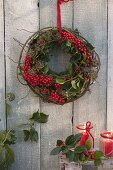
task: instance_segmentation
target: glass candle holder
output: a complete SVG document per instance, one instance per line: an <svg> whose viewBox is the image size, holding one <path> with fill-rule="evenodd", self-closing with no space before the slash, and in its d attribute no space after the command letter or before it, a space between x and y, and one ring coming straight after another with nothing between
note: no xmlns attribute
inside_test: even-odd
<svg viewBox="0 0 113 170"><path fill-rule="evenodd" d="M99 135L101 136L100 139L100 149L104 154L106 157L113 157L113 131L107 131L103 132Z"/></svg>
<svg viewBox="0 0 113 170"><path fill-rule="evenodd" d="M92 126L91 122L88 121L88 122L81 124L77 125L76 127L78 131L77 133L82 133L82 137L80 141L80 145L85 145L86 141L89 140L92 142L92 148L94 148L94 140L93 133L91 132L93 129L93 124Z"/></svg>

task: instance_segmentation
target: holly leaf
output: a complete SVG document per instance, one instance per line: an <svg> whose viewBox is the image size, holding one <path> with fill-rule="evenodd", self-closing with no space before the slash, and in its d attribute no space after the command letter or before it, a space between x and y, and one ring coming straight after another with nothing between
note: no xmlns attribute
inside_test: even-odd
<svg viewBox="0 0 113 170"><path fill-rule="evenodd" d="M72 80L71 83L73 88L76 89L77 89L76 83L75 80Z"/></svg>
<svg viewBox="0 0 113 170"><path fill-rule="evenodd" d="M67 41L66 44L66 46L71 47L71 42Z"/></svg>
<svg viewBox="0 0 113 170"><path fill-rule="evenodd" d="M36 142L38 141L38 133L35 129L35 128L32 127L30 130L30 140Z"/></svg>
<svg viewBox="0 0 113 170"><path fill-rule="evenodd" d="M89 150L90 150L92 146L92 141L91 140L87 140L85 144L85 145L88 151Z"/></svg>
<svg viewBox="0 0 113 170"><path fill-rule="evenodd" d="M48 66L45 66L43 71L45 75L46 73L47 75L47 73L49 70Z"/></svg>
<svg viewBox="0 0 113 170"><path fill-rule="evenodd" d="M63 78L56 78L56 83L60 84L64 84L65 82Z"/></svg>
<svg viewBox="0 0 113 170"><path fill-rule="evenodd" d="M51 151L51 155L58 155L61 151L61 147L57 147L55 148Z"/></svg>
<svg viewBox="0 0 113 170"><path fill-rule="evenodd" d="M29 140L30 135L30 131L26 130L23 130L24 136L24 140L25 142Z"/></svg>

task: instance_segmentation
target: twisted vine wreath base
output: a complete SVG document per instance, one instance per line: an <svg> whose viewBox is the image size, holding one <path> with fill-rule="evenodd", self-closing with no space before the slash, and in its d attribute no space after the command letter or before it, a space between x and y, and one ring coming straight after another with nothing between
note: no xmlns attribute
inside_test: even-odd
<svg viewBox="0 0 113 170"><path fill-rule="evenodd" d="M98 55L95 51L93 46L84 38L81 35L77 30L66 29L64 28L61 35L59 33L57 28L44 28L34 34L27 40L22 49L19 60L19 64L18 66L19 70L18 75L21 75L33 92L40 96L45 101L54 103L62 105L66 103L71 102L79 98L85 94L89 90L89 86L94 82L97 77L100 66L100 60ZM66 53L71 56L68 68L63 72L59 73L59 74L51 70L48 65L48 61L50 60L50 51L54 48L58 46Z"/></svg>

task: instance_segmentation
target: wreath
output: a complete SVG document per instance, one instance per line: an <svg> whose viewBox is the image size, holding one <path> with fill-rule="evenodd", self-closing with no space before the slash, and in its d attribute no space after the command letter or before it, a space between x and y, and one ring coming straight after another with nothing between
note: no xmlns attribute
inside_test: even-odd
<svg viewBox="0 0 113 170"><path fill-rule="evenodd" d="M84 38L82 37L80 33L76 30L67 29L63 28L62 32L60 35L58 28L46 28L37 32L28 39L24 45L20 54L19 63L18 67L22 76L27 83L30 88L45 101L54 103L62 105L66 103L71 102L79 98L85 94L89 90L89 86L96 80L100 66L100 60L98 55L95 51L93 46ZM71 57L69 63L68 68L63 72L57 73L49 68L48 63L51 58L49 54L52 49L59 46L65 53L70 54Z"/></svg>

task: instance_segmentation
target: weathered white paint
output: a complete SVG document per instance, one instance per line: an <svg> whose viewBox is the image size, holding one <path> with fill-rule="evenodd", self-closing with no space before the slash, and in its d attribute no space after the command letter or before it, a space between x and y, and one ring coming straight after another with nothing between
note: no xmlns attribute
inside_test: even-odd
<svg viewBox="0 0 113 170"><path fill-rule="evenodd" d="M101 61L101 67L97 81L90 89L91 89L91 93L87 92L84 96L77 101L75 101L74 108L74 123L77 124L81 122L91 121L94 125L96 129L95 133L96 135L98 134L99 135L101 130L104 130L106 127L106 83L107 79L106 75L107 69L107 0L94 0L96 1L87 0L87 2L83 0L78 0L76 1L75 2L75 8L74 6L75 11L74 20L75 24L74 26L78 28L81 33L96 47L96 50L100 57Z"/></svg>
<svg viewBox="0 0 113 170"><path fill-rule="evenodd" d="M112 0L109 0L108 7L108 75L107 90L107 128L108 130L112 130L113 128L113 94L112 96L113 92L113 75L112 77L113 73L113 4Z"/></svg>
<svg viewBox="0 0 113 170"><path fill-rule="evenodd" d="M9 57L15 61L18 61L19 55L21 48L17 42L15 42L13 38L15 38L21 42L22 43L24 43L29 36L32 35L28 32L20 30L25 29L29 31L33 32L37 31L39 24L38 12L37 5L37 1L31 0L25 0L27 1L19 0L14 0L10 1L6 0L5 3L5 14L6 28L5 32L6 38L6 64L7 70L6 68L7 74L6 73L7 79L7 92L13 92L16 96L16 98L12 105L13 111L11 115L8 119L8 127L17 129L19 124L27 122L28 119L33 112L38 110L39 108L39 100L31 91L30 93L27 97L22 100L21 98L25 97L27 94L29 90L29 88L20 84L17 79L16 71L17 67L17 64L13 63L8 57ZM15 158L16 158L14 166L11 168L14 170L40 170L40 138L38 143L25 142L23 141L21 129L17 131L17 143L14 147L15 153ZM40 128L41 127L37 126L37 129L40 137Z"/></svg>
<svg viewBox="0 0 113 170"><path fill-rule="evenodd" d="M3 7L3 1L1 0L0 3L0 129L2 129L2 130L6 128L5 125L6 127L6 122L5 107L5 74L4 59L4 22Z"/></svg>
<svg viewBox="0 0 113 170"><path fill-rule="evenodd" d="M38 31L39 27L42 28L49 26L56 26L56 4L57 0L40 0L40 16L39 14L39 10L37 6L38 0L25 0L27 1L19 0L11 0L13 1L4 0L5 4L5 26L6 24L5 34L6 64L7 92L13 92L16 96L16 100L12 104L13 112L8 119L8 127L13 127L17 129L16 126L24 122L28 119L32 112L37 110L38 108L42 111L49 115L49 122L46 124L36 126L39 133L39 141L37 144L28 142L26 144L22 139L22 135L21 130L17 130L18 141L16 145L14 146L16 159L15 163L12 168L14 170L59 170L57 157L50 156L50 152L55 145L56 139L64 138L72 132L72 121L71 123L73 109L72 108L72 103L67 104L63 106L58 106L53 104L43 103L41 100L41 106L38 98L30 91L30 93L24 100L20 99L27 94L29 90L26 86L21 85L18 81L16 75L16 69L17 65L12 62L8 57L12 58L14 61L18 61L18 58L21 48L13 39L14 38L18 39L20 42L24 43L31 33L21 30L25 29L32 32ZM106 128L106 121L108 129L113 129L112 121L113 101L112 93L113 89L112 66L113 63L112 58L112 48L113 26L112 22L113 16L113 4L112 0L109 0L108 7L109 11L108 34L109 42L108 59L108 63L107 62L107 0L86 0L88 1L80 0L74 0L74 2L70 2L62 5L62 18L63 26L68 27L72 27L73 23L73 6L74 8L74 27L79 29L82 34L94 45L101 58L101 68L98 80L91 88L92 94L87 93L84 97L80 98L78 101L74 102L74 125L84 121L91 120L96 127L96 136L102 129ZM3 0L0 3L0 62L0 72L3 72L0 75L0 80L2 80L0 84L0 99L4 99L5 83L4 54L4 34L3 11ZM3 103L3 107L1 110L1 116L0 129L4 128L5 124L5 120L4 113L5 104ZM107 64L108 64L108 82L107 81ZM107 120L105 119L107 114Z"/></svg>

